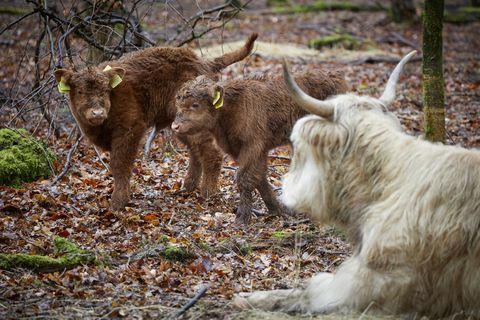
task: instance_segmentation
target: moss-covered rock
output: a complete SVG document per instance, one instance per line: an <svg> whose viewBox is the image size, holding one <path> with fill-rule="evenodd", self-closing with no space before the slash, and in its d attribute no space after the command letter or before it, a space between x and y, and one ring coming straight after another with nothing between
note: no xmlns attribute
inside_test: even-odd
<svg viewBox="0 0 480 320"><path fill-rule="evenodd" d="M22 129L11 129L5 128L0 130L0 185L18 186L23 182L28 182L36 180L41 177L48 178L51 173L51 164L56 158L53 152L46 147L44 143L30 136L26 130Z"/></svg>

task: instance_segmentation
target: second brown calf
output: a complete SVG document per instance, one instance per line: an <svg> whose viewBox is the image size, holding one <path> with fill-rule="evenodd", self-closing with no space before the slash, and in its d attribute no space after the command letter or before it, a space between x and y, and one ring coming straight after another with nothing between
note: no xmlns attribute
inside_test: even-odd
<svg viewBox="0 0 480 320"><path fill-rule="evenodd" d="M252 205L252 191L257 188L270 214L280 214L286 210L277 200L267 179L267 163L268 151L276 147L290 143L289 136L295 121L307 113L292 101L282 77L258 78L217 82L206 76L200 76L193 80L185 83L176 96L177 115L171 126L174 132L184 135L198 134L200 132L210 132L215 138L219 146L239 163L237 174L237 183L240 194L240 202L236 212L237 222L246 224L250 220ZM308 94L318 99L324 99L328 96L346 92L347 86L343 76L335 72L316 71L297 74L296 81Z"/></svg>

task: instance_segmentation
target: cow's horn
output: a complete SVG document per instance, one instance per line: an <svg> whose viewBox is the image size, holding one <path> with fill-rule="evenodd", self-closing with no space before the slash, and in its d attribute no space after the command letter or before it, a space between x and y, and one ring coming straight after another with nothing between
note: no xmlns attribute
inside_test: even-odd
<svg viewBox="0 0 480 320"><path fill-rule="evenodd" d="M410 60L412 56L416 54L416 51L414 50L402 58L393 71L389 78L386 86L384 91L382 95L379 99L385 106L389 106L395 99L396 94L395 89L397 82L405 64Z"/></svg>
<svg viewBox="0 0 480 320"><path fill-rule="evenodd" d="M308 95L299 87L295 81L291 76L289 72L287 63L284 58L283 63L284 77L286 85L290 92L295 102L305 110L310 113L318 115L327 119L332 119L334 112L334 105L328 101L324 101L318 100Z"/></svg>

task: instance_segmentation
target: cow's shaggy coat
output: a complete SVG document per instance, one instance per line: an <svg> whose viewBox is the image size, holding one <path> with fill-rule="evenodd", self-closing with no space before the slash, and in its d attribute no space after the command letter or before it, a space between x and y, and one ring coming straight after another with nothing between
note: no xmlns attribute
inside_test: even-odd
<svg viewBox="0 0 480 320"><path fill-rule="evenodd" d="M111 153L111 169L114 177L115 187L112 197L112 208L121 209L128 203L130 192L129 181L133 164L140 141L148 127L155 126L158 130L167 126L173 121L176 111L174 102L175 94L182 84L201 74L212 74L233 63L242 60L251 52L257 34L252 34L243 47L213 60L206 60L199 57L190 49L162 47L149 48L129 54L118 60L106 62L94 67L89 67L79 71L60 69L55 71L56 78L63 88L69 89L70 103L72 112L83 132L93 144ZM207 135L201 134L196 136L179 138L189 146L191 159L189 171L185 181L186 189L193 189L198 183L201 173L200 164L205 156L208 163L220 163L223 154L211 143L212 139ZM217 176L206 176L202 186L208 190L215 189ZM202 154L195 151L201 149L211 150ZM118 85L118 78L123 79Z"/></svg>
<svg viewBox="0 0 480 320"><path fill-rule="evenodd" d="M376 311L392 314L426 315L435 318L462 313L476 317L480 315L480 151L430 143L403 133L396 117L385 109L394 99L394 88L402 68L413 53L403 59L394 71L381 98L361 97L351 93L337 96L325 101L316 100L301 92L286 72L286 78L297 102L315 115L308 116L296 122L291 137L295 152L291 168L284 182L283 202L296 210L307 212L319 222L332 224L347 231L354 246L353 255L342 264L335 274L321 273L310 280L304 288L239 294L235 299L237 306L319 313Z"/></svg>
<svg viewBox="0 0 480 320"><path fill-rule="evenodd" d="M253 189L257 189L271 214L281 214L285 209L277 200L267 180L267 163L268 151L278 146L288 144L291 130L295 121L307 113L291 99L282 77L259 77L242 80L231 80L223 82L215 82L207 77L201 76L196 79L188 82L179 91L177 97L177 115L172 127L175 132L183 134L192 134L209 133L214 136L219 146L239 163L237 174L237 183L240 193L240 201L237 211L237 222L248 224L251 214ZM297 73L297 80L303 88L313 96L320 99L346 91L347 87L343 76L335 72L323 72L318 70L314 72Z"/></svg>

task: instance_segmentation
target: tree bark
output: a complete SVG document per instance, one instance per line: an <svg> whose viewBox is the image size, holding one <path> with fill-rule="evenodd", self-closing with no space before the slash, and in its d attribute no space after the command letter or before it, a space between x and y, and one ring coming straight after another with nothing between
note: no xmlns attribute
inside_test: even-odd
<svg viewBox="0 0 480 320"><path fill-rule="evenodd" d="M426 138L432 141L445 141L445 119L444 96L443 59L442 47L443 45L442 36L444 0L426 0L423 17L423 88L424 110L424 125Z"/></svg>
<svg viewBox="0 0 480 320"><path fill-rule="evenodd" d="M406 22L410 22L416 19L416 12L413 0L391 0L391 10L392 20L397 23Z"/></svg>

